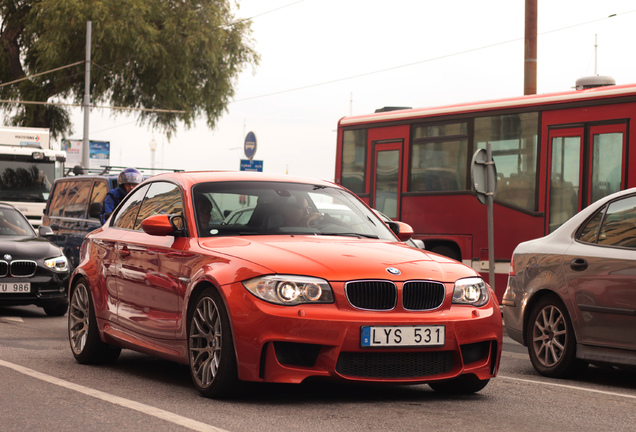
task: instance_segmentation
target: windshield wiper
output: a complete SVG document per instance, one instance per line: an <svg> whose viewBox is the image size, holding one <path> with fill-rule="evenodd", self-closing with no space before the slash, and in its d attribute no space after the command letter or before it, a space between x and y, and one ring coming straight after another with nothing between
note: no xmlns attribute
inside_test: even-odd
<svg viewBox="0 0 636 432"><path fill-rule="evenodd" d="M371 234L365 234L350 232L317 232L316 235L342 236L345 236L362 238L379 239L379 236Z"/></svg>

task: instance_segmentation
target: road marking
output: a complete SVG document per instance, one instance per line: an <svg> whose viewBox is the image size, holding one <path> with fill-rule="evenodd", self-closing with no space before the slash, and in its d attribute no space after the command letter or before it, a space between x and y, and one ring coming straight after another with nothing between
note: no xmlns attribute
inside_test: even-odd
<svg viewBox="0 0 636 432"><path fill-rule="evenodd" d="M548 382L531 380L527 379L515 378L506 376L498 375L497 378L499 378L522 382L563 388L583 391L600 394L628 398L632 399L636 399L636 396L619 393L615 392L605 391L563 384Z"/></svg>
<svg viewBox="0 0 636 432"><path fill-rule="evenodd" d="M120 397L104 392L73 383L18 365L0 359L0 365L18 372L49 383L56 385L117 405L134 410L195 431L206 432L228 432L222 429L185 417L154 407L138 402Z"/></svg>

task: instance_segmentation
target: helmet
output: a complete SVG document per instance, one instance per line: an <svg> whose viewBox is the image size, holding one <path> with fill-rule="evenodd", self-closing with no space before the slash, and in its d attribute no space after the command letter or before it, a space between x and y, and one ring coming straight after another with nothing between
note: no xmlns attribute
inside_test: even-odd
<svg viewBox="0 0 636 432"><path fill-rule="evenodd" d="M138 184L143 181L143 177L140 171L134 168L127 168L122 170L119 175L117 180L118 186L125 184Z"/></svg>

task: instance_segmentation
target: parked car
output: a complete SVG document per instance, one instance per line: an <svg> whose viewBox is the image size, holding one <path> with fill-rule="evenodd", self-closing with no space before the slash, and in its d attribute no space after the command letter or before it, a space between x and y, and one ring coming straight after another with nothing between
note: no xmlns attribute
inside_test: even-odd
<svg viewBox="0 0 636 432"><path fill-rule="evenodd" d="M400 221L398 237L356 196L332 183L280 175L239 172L186 172L158 175L144 182L128 195L104 226L86 236L70 285L69 341L75 359L82 364L114 362L123 347L189 365L194 385L203 396L221 397L233 391L238 380L262 382L299 383L309 378L389 383L427 383L437 391L469 394L480 390L497 374L502 346L501 312L493 292L474 270L449 259L401 244L412 235L412 229ZM246 201L256 205L248 221L231 225L210 216L213 208L227 215L243 206ZM317 210L318 203L331 203L347 207L359 220L354 227Z"/></svg>
<svg viewBox="0 0 636 432"><path fill-rule="evenodd" d="M514 251L507 288L502 301L505 326L510 337L527 346L532 364L540 374L550 377L565 377L574 375L591 364L635 367L636 360L636 188L610 195L594 203L570 219L548 236L519 244Z"/></svg>
<svg viewBox="0 0 636 432"><path fill-rule="evenodd" d="M56 179L52 187L44 212L42 226L49 226L53 232L51 241L61 247L68 259L71 271L75 268L79 260L79 251L84 238L88 233L101 226L99 215L105 198L108 192L117 186L118 171L121 167L117 167L108 174L94 174L69 176ZM151 177L144 174L144 179Z"/></svg>
<svg viewBox="0 0 636 432"><path fill-rule="evenodd" d="M92 203L102 203L109 190L117 186L117 173L107 175L83 175L64 177L56 179L53 185L45 208L42 222L42 226L49 226L54 233L50 240L60 247L68 258L71 269L75 268L79 260L79 251L84 238L88 233L101 226L99 218L91 215L89 210Z"/></svg>
<svg viewBox="0 0 636 432"><path fill-rule="evenodd" d="M8 204L0 203L0 250L3 254L0 258L0 305L6 306L25 305L33 304L44 309L45 313L50 316L61 316L65 314L68 307L67 294L67 286L69 271L67 260L59 247L52 244L45 237L52 234L49 227L39 227L40 237L35 231L25 216L14 207Z"/></svg>

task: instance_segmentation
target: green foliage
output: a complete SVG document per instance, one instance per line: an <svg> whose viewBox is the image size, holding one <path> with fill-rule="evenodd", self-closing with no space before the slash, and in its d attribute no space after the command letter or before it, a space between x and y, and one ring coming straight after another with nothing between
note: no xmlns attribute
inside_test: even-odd
<svg viewBox="0 0 636 432"><path fill-rule="evenodd" d="M182 113L142 111L139 116L140 122L149 124L170 136L181 121L188 128L198 116L205 116L208 126L213 127L233 96L236 78L244 67L258 64L258 56L251 45L249 21L235 21L228 0L0 0L0 84L28 76L33 78L0 88L0 99L31 101L49 101L54 97L68 98L77 103L83 103L85 63L35 77L33 75L86 60L86 21L92 21L91 76L91 103L95 104L134 108L186 111ZM1 104L13 125L49 127L55 137L70 132L70 121L65 108L40 105Z"/></svg>

